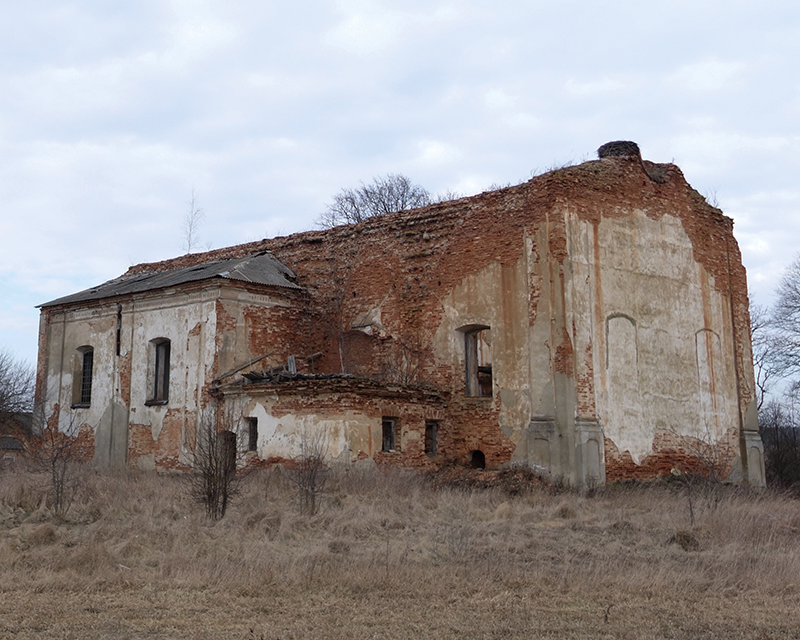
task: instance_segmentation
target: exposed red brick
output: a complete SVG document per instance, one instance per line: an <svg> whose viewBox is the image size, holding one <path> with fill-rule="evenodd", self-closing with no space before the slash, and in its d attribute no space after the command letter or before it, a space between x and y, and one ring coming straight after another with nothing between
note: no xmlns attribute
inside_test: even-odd
<svg viewBox="0 0 800 640"><path fill-rule="evenodd" d="M380 463L426 467L446 461L464 461L471 450L482 449L490 466L510 460L515 446L499 428L500 398L465 398L463 365L435 361L431 338L443 320L443 297L491 264L500 264L504 287L517 277L515 269L530 242L527 311L531 327L539 315L564 305L565 274L570 272L566 222L568 215L594 223L594 295L601 296L597 226L603 218L627 216L637 209L656 221L666 214L678 217L693 245L693 257L711 276L708 286L730 297L738 372L745 372L749 355L749 320L745 273L730 221L691 188L675 165L646 165L638 158L615 157L550 172L521 185L323 231L312 231L131 267L129 274L166 270L268 250L295 273L302 291L273 288L276 306L247 305L243 311L247 349L253 359L270 354L259 366L280 366L294 355L300 373L352 373L360 379L296 382L276 386L248 385L248 393L269 392L279 396L274 415L324 413L335 415L352 409L379 421L388 400L395 399L400 428L424 434L424 424L433 412L440 416L441 460L433 460L424 454L422 436L397 453L368 452ZM560 318L553 336L554 370L574 378L577 357L580 373L575 381L579 417L596 418L592 348L602 348L603 335L586 345L575 341L575 329ZM691 451L663 438L654 444L656 453L638 465L606 442L607 477L667 472L677 464L690 465ZM157 443L153 443L149 426L131 425L131 457L153 454L162 465L176 465L181 445L183 420L171 408ZM216 305L216 353L212 377L221 376L219 356L237 329L237 321L219 300ZM743 415L754 392L746 375L740 375L740 410ZM380 308L382 326L353 326L370 311ZM120 363L121 387L130 389L130 363ZM520 311L504 300L503 316L509 324ZM233 282L226 285L264 293L247 283ZM549 279L551 299L541 300ZM203 394L204 407L210 398L208 387Z"/></svg>

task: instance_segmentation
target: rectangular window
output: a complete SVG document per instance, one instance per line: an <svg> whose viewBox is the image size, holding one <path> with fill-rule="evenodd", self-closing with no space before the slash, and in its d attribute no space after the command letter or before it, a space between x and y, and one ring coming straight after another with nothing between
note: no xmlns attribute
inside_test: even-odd
<svg viewBox="0 0 800 640"><path fill-rule="evenodd" d="M426 455L433 457L438 455L438 429L439 423L438 421L428 420L425 424L425 437L424 446Z"/></svg>
<svg viewBox="0 0 800 640"><path fill-rule="evenodd" d="M170 341L166 339L151 340L151 366L149 377L148 385L151 389L152 395L145 404L148 405L167 404L169 397L170 363Z"/></svg>
<svg viewBox="0 0 800 640"><path fill-rule="evenodd" d="M83 352L81 379L80 400L80 404L88 406L91 402L92 379L93 367L93 349L89 348Z"/></svg>
<svg viewBox="0 0 800 640"><path fill-rule="evenodd" d="M465 337L466 390L466 395L472 397L489 397L493 396L492 383L491 329L487 327L466 332Z"/></svg>
<svg viewBox="0 0 800 640"><path fill-rule="evenodd" d="M247 418L248 428L248 446L247 451L257 451L258 437L258 419L254 417L249 417L251 418Z"/></svg>
<svg viewBox="0 0 800 640"><path fill-rule="evenodd" d="M396 450L396 419L384 417L382 420L382 452L392 452Z"/></svg>

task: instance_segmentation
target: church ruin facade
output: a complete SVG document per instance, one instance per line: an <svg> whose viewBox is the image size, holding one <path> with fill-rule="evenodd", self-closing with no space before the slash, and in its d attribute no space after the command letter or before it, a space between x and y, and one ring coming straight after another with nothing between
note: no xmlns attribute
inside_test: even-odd
<svg viewBox="0 0 800 640"><path fill-rule="evenodd" d="M48 427L89 435L97 464L167 470L190 468L198 430L209 415L226 416L216 427L233 432L240 459L251 464L297 458L303 440L321 434L329 459L345 464L370 457L378 464L430 469L449 464L491 468L519 464L573 485L684 471L714 472L724 478L764 485L763 452L758 433L745 272L730 220L691 188L676 165L643 162L634 143L610 143L600 148L600 159L540 175L523 184L322 231L309 231L133 267L119 279L42 305L36 401Z"/></svg>

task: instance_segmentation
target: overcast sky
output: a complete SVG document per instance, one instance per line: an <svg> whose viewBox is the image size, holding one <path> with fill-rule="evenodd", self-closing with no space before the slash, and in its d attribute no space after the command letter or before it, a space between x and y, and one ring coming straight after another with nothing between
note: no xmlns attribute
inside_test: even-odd
<svg viewBox="0 0 800 640"><path fill-rule="evenodd" d="M619 0L469 2L349 0L322 2L143 0L128 3L0 0L0 316L0 343L31 362L35 361L38 321L36 305L116 277L133 264L181 255L182 225L193 187L207 216L199 231L202 246L217 247L309 229L336 191L390 172L402 172L433 193L450 190L472 195L495 183L516 183L551 166L595 158L597 146L614 139L636 140L647 160L678 163L693 186L732 216L756 301L770 304L778 278L800 249L800 26L797 0L636 2Z"/></svg>

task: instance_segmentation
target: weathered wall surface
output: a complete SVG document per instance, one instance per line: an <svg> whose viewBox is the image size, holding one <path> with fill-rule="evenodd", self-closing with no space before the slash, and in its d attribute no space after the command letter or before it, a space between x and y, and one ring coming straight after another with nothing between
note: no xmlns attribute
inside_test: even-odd
<svg viewBox="0 0 800 640"><path fill-rule="evenodd" d="M90 307L46 311L42 332L45 336L46 351L40 346L40 364L37 396L43 411L46 426L56 427L63 433L74 436L83 428L90 427L95 434L95 455L102 464L117 466L124 465L127 445L127 410L119 405L117 392L122 382L116 354L117 306L105 304ZM88 346L94 349L94 371L99 372L92 378L92 401L90 406L71 409L80 399L80 378L82 355L79 349ZM120 409L124 413L115 424L115 419ZM124 422L124 429L118 426Z"/></svg>
<svg viewBox="0 0 800 640"><path fill-rule="evenodd" d="M132 465L146 469L188 468L201 410L204 405L203 390L215 364L216 302L220 294L218 286L181 292L172 290L168 295L150 295L137 297L131 304L129 311L132 330L126 349L131 359L129 406L130 435L129 460ZM170 372L168 401L161 403L154 402L155 341L167 339L170 343Z"/></svg>
<svg viewBox="0 0 800 640"><path fill-rule="evenodd" d="M731 308L727 292L714 286L714 278L693 257L693 246L678 217L665 213L657 217L636 209L625 217L609 217L595 225L569 217L575 324L589 328L583 343L576 338L576 345L592 349L597 415L608 441L606 467L610 478L621 477L629 472L629 462L638 465L656 453L656 439L670 436L675 451L725 441L729 431L736 433L739 422ZM733 458L720 462L726 476Z"/></svg>
<svg viewBox="0 0 800 640"><path fill-rule="evenodd" d="M432 468L444 462L441 456L425 455L424 442L426 421L437 421L439 428L437 441L440 449L452 449L452 435L444 401L437 393L419 389L415 390L352 378L334 378L321 381L301 381L285 384L279 389L266 385L246 385L243 390L228 388L223 395L228 407L235 407L235 413L258 420L258 455L263 460L297 458L301 453L302 439L312 440L320 434L328 456L337 462L348 463L368 457L382 464ZM382 451L382 421L384 417L393 419L396 426L395 448L388 452ZM240 443L244 444L246 433L243 423L239 428Z"/></svg>
<svg viewBox="0 0 800 640"><path fill-rule="evenodd" d="M279 311L285 304L280 295L250 292L243 286L194 286L178 290L160 291L64 309L48 309L43 312L40 358L45 364L38 391L46 420L55 415L61 432L74 433L81 427L90 428L95 440L95 462L103 466L119 466L127 463L143 469L181 469L190 467L197 429L209 400L208 390L220 370L226 371L255 357L251 336L247 336L245 316L257 315L268 330L271 307ZM170 342L170 368L168 401L154 402L155 341ZM75 406L80 387L81 347L92 347L94 355L90 406ZM280 353L280 340L275 350Z"/></svg>
<svg viewBox="0 0 800 640"><path fill-rule="evenodd" d="M250 416L259 418L259 453L266 458L297 454L297 434L316 425L328 425L334 457L371 456L387 464L429 465L431 460L418 450L425 419L442 420L439 462L467 462L473 450L482 450L490 467L513 461L533 463L572 483L631 475L652 475L693 459L704 443L715 446L726 467L737 469L756 483L763 482L760 461L748 466L748 456L758 457L745 276L730 222L689 187L677 167L644 163L637 157L619 157L552 172L518 186L326 231L303 233L132 268L130 273L176 268L268 250L294 271L302 291L274 293L231 287L208 304L174 300L174 309L154 308L130 329L134 344L144 346L153 330L187 349L172 365L183 379L176 382L176 406L141 408L147 360L135 345L130 347L131 457L158 465L187 442L187 429L215 379L251 360L265 356L256 368L281 365L294 355L299 373L351 373L379 384L373 388L328 388L326 382L310 382L302 395L286 382L243 387L238 373L219 381L221 394L241 393ZM465 333L476 328L491 328L491 396L467 398ZM400 450L387 456L378 449L381 416L398 417ZM58 336L51 321L44 340L49 354L76 347L77 336ZM389 407L378 387L403 389ZM54 378L67 371L61 360L48 368ZM436 402L413 395L426 389L436 394ZM96 335L114 330L96 319ZM165 437L172 433L155 452L147 448ZM47 388L66 384L48 379Z"/></svg>

